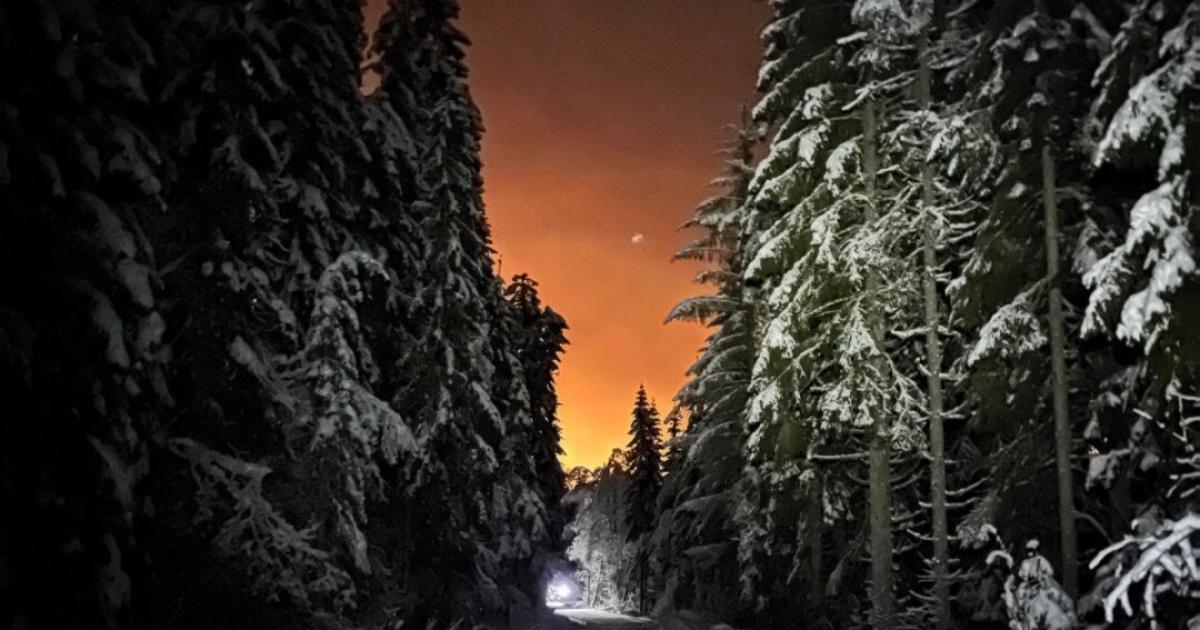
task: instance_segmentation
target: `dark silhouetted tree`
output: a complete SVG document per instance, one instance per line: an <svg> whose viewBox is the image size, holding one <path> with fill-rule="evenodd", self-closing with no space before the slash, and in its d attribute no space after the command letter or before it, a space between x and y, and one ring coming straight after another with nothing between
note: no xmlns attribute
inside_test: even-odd
<svg viewBox="0 0 1200 630"><path fill-rule="evenodd" d="M541 303L536 282L526 274L516 275L505 291L510 315L514 323L512 344L522 366L530 404L531 422L530 445L536 479L547 514L547 526L551 541L560 541L565 523L560 502L567 486L567 479L559 458L563 453L560 428L557 415L559 405L555 382L561 356L568 342L564 334L567 329L566 321L557 313Z"/></svg>
<svg viewBox="0 0 1200 630"><path fill-rule="evenodd" d="M644 538L654 527L658 495L662 487L662 440L659 414L654 404L649 401L643 385L637 392L629 431L630 439L625 453L629 480L624 499L626 506L625 516L628 528L627 539L637 544L637 567L640 610L645 611L647 576L649 557Z"/></svg>

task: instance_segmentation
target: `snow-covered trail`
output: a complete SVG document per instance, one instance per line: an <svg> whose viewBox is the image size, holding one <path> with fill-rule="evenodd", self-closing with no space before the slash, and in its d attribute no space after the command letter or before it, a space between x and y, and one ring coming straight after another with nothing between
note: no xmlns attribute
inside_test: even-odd
<svg viewBox="0 0 1200 630"><path fill-rule="evenodd" d="M658 624L652 620L636 618L609 612L591 609L561 609L554 612L558 616L564 617L569 620L578 628L617 630L655 630L659 628Z"/></svg>

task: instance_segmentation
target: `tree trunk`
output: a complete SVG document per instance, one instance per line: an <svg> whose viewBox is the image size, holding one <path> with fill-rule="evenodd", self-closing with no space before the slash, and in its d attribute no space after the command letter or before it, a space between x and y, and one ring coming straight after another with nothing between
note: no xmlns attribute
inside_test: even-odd
<svg viewBox="0 0 1200 630"><path fill-rule="evenodd" d="M886 410L879 410L871 430L869 477L869 494L872 582L871 586L872 624L876 630L891 630L894 626L893 557L890 499L890 425ZM877 196L876 180L879 167L876 145L876 103L869 98L863 105L863 169L867 200L865 217L868 222L875 220ZM868 274L866 303L870 309L877 306L878 274L873 268ZM883 330L877 314L871 313L869 324L876 345L883 349Z"/></svg>
<svg viewBox="0 0 1200 630"><path fill-rule="evenodd" d="M810 484L806 518L809 528L810 566L811 577L810 586L810 605L817 606L823 595L822 568L823 495L820 479L814 468L812 481Z"/></svg>
<svg viewBox="0 0 1200 630"><path fill-rule="evenodd" d="M1049 336L1053 382L1053 407L1055 427L1055 442L1061 540L1063 588L1073 598L1078 596L1078 576L1073 479L1071 464L1071 435L1068 411L1068 385L1066 380L1064 327L1059 274L1058 219L1055 166L1049 145L1044 141L1041 150L1043 193L1043 203L1045 215L1046 272L1049 308Z"/></svg>
<svg viewBox="0 0 1200 630"><path fill-rule="evenodd" d="M932 507L934 595L938 630L946 630L949 625L948 530L946 508L945 446L943 420L943 398L941 374L942 355L939 332L940 321L936 279L937 260L936 253L935 220L933 214L933 193L932 168L927 160L923 160L921 165L923 249L923 280L926 335L926 365L928 373L927 391L929 412L929 445L931 456L931 503ZM930 107L930 69L927 57L928 39L925 33L919 37L918 54L917 94L919 108L928 111Z"/></svg>

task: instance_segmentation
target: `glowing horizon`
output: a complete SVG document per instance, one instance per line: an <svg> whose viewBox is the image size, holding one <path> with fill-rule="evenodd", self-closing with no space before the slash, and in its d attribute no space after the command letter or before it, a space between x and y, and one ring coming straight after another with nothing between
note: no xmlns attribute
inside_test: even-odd
<svg viewBox="0 0 1200 630"><path fill-rule="evenodd" d="M752 101L760 49L757 36L769 13L764 5L748 0L616 0L565 2L558 0L463 0L460 26L472 41L467 58L472 93L483 112L484 195L502 274L507 279L524 271L539 283L543 301L567 319L569 342L558 378L565 467L602 465L614 447L623 449L636 390L642 382L665 416L708 332L696 324L662 324L672 305L703 290L692 282L699 265L671 262L671 256L689 237L676 230L701 200L713 193L707 184L722 168L717 152L742 104ZM375 25L384 0L370 0L367 25Z"/></svg>

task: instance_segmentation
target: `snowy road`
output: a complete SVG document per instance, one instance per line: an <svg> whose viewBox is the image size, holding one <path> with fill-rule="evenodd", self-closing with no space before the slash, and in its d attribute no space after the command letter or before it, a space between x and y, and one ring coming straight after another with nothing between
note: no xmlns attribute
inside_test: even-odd
<svg viewBox="0 0 1200 630"><path fill-rule="evenodd" d="M578 628L617 630L654 630L659 627L653 620L636 618L592 609L561 609L554 612L556 615L567 618Z"/></svg>

